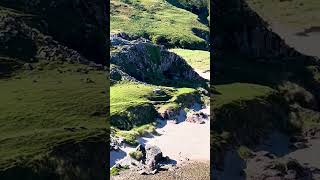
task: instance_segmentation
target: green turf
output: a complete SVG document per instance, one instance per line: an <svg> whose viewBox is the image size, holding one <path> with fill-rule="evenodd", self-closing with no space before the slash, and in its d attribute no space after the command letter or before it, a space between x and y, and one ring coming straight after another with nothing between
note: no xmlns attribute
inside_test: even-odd
<svg viewBox="0 0 320 180"><path fill-rule="evenodd" d="M111 85L110 96L110 109L111 125L120 129L125 130L129 130L137 126L154 122L157 115L156 107L151 102L158 102L164 107L169 104L173 104L178 107L186 106L189 101L193 101L197 99L192 98L197 92L197 90L192 88L177 88L149 85L148 85L123 81L112 86ZM163 89L162 90L162 94L157 94L152 91L159 88Z"/></svg>
<svg viewBox="0 0 320 180"><path fill-rule="evenodd" d="M61 62L61 63L38 64L33 71L16 71L12 77L0 80L0 97L1 101L0 106L0 157L0 169L9 167L16 163L25 159L29 161L38 156L43 156L52 150L52 148L64 142L71 141L79 141L86 138L103 134L107 127L106 118L106 90L107 86L106 81L106 76L104 71L93 70L84 65L70 64Z"/></svg>
<svg viewBox="0 0 320 180"><path fill-rule="evenodd" d="M233 83L229 84L219 85L214 86L215 91L217 91L217 93L213 95L212 101L211 102L215 108L222 106L222 105L238 101L251 100L258 98L265 97L271 94L274 90L267 86L257 85L259 84L238 83Z"/></svg>
<svg viewBox="0 0 320 180"><path fill-rule="evenodd" d="M181 9L174 6L164 0L113 0L110 2L111 8L111 32L125 32L131 35L140 36L150 38L153 42L166 45L169 47L188 47L194 49L202 49L206 47L207 43L205 40L195 35L192 30L195 29L199 29L202 31L209 32L208 27L199 22L196 15L186 10Z"/></svg>
<svg viewBox="0 0 320 180"><path fill-rule="evenodd" d="M170 51L175 53L177 54L186 60L188 64L196 70L205 71L210 71L210 52L208 51L198 50L180 49L170 49Z"/></svg>

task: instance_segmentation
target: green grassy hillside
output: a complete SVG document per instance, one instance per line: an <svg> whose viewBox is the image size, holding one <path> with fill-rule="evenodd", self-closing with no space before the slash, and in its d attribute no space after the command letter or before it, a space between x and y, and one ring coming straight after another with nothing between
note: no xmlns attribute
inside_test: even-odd
<svg viewBox="0 0 320 180"><path fill-rule="evenodd" d="M95 70L84 65L71 64L64 62L43 63L33 64L35 70L22 70L16 71L12 77L8 78L0 79L0 98L2 102L0 105L0 171L18 164L23 165L27 162L31 164L34 160L43 158L60 145L69 142L80 142L85 139L92 137L98 137L106 134L106 101L107 97L106 92L107 84L105 72L101 71Z"/></svg>
<svg viewBox="0 0 320 180"><path fill-rule="evenodd" d="M194 31L199 31L208 34L209 30L207 26L199 22L196 15L186 10L174 6L164 0L111 0L110 4L111 6L111 32L124 32L133 36L142 36L150 39L155 43L165 45L168 47L178 47L196 49L205 49L207 46L207 42L195 34Z"/></svg>

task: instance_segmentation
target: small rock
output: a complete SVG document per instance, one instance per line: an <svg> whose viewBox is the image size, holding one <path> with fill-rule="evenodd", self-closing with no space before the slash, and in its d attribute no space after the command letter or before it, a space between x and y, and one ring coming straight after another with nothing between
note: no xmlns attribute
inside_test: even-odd
<svg viewBox="0 0 320 180"><path fill-rule="evenodd" d="M32 65L29 63L25 63L23 66L25 70L33 70L34 69Z"/></svg>

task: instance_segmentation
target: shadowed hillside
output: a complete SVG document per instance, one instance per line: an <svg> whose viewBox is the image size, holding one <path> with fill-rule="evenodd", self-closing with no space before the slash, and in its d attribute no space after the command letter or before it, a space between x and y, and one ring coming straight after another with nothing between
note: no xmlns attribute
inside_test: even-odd
<svg viewBox="0 0 320 180"><path fill-rule="evenodd" d="M102 65L106 63L106 56L105 7L103 1L90 1L86 2L69 0L65 1L10 1L2 0L0 4L0 95L1 102L0 109L0 179L106 179L105 168L107 160L107 125L106 121L107 113L107 77Z"/></svg>
<svg viewBox="0 0 320 180"><path fill-rule="evenodd" d="M296 146L304 140L293 141L280 150L287 152L279 155L275 149L279 148L272 137L279 132L289 139L300 137L304 139L310 138L306 132L319 128L319 65L318 58L306 55L292 44L287 43L288 39L276 31L270 26L274 21L271 16L276 15L264 9L267 5L271 8L270 2L252 1L234 0L223 1L217 0L212 2L212 6L217 10L213 14L215 28L212 33L214 34L213 44L215 51L212 55L215 62L215 69L212 102L212 112L213 116L211 137L212 149L212 163L214 178L221 179L238 179L255 178L262 179L266 177L284 177L288 174L287 170L292 162L287 157L298 158L290 153L300 150L301 146ZM265 159L260 163L255 162L253 157L259 158L263 157L262 146L268 143L270 147L267 151L274 160ZM286 171L270 170L270 165L275 165L281 160ZM276 4L294 4L297 2L276 2ZM299 174L292 179L299 179L307 174ZM309 172L308 167L300 166L303 171ZM276 175L265 174L271 171L280 173ZM317 172L311 172L312 176L317 177ZM277 11L272 2L272 10ZM306 26L311 21L305 21ZM296 16L297 17L300 11L296 11ZM255 165L260 167L255 170ZM297 164L302 163L301 159Z"/></svg>

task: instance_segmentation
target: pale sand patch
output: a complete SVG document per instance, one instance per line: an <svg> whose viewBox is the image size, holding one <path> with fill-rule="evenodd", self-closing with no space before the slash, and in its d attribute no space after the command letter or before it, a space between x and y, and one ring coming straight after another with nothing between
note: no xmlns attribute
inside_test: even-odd
<svg viewBox="0 0 320 180"><path fill-rule="evenodd" d="M202 77L207 80L210 80L210 71L204 71L196 69L194 70Z"/></svg>
<svg viewBox="0 0 320 180"><path fill-rule="evenodd" d="M187 158L191 160L202 161L210 160L210 122L208 119L205 124L199 124L191 123L184 121L178 124L168 122L164 127L157 129L157 132L162 135L151 137L152 138L147 137L143 137L138 140L145 144L150 144L158 146L162 151L164 156L169 156L171 160L175 160L178 164L182 162Z"/></svg>
<svg viewBox="0 0 320 180"><path fill-rule="evenodd" d="M110 151L110 164L109 162L110 167L114 166L117 162L125 158L129 153L130 152L134 150L135 148L136 147L131 147L125 144L117 151Z"/></svg>
<svg viewBox="0 0 320 180"><path fill-rule="evenodd" d="M285 156L298 160L301 164L305 163L309 164L309 166L313 167L320 168L320 159L319 155L320 149L320 139L310 139L308 143L310 145L308 148L300 149L290 153L287 155Z"/></svg>

